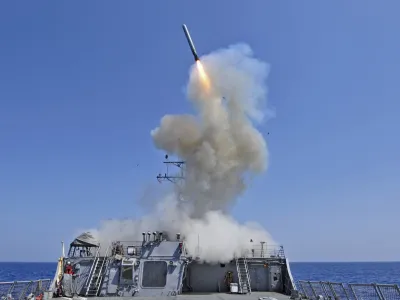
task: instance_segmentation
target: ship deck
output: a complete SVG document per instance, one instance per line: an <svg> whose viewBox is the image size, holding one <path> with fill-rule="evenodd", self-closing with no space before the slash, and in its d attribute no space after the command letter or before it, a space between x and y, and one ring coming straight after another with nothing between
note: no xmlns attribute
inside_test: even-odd
<svg viewBox="0 0 400 300"><path fill-rule="evenodd" d="M272 292L253 292L250 294L241 294L219 293L193 293L183 294L176 296L165 296L147 297L143 296L127 297L94 297L86 298L82 297L72 298L78 300L78 299L82 300L86 299L93 300L138 300L161 299L167 299L192 300L202 299L217 300L254 300L266 297L266 300L289 300L290 296L278 293ZM71 298L61 297L66 300L71 300Z"/></svg>

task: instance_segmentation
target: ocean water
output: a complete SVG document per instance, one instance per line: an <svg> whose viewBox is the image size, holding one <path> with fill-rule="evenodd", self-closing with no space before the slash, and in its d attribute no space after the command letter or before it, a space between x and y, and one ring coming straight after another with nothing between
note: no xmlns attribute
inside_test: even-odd
<svg viewBox="0 0 400 300"><path fill-rule="evenodd" d="M366 263L362 262L350 263L301 263L291 262L290 265L293 277L296 282L299 280L326 281L353 283L395 283L400 285L400 262L370 262ZM0 282L8 281L23 280L52 279L56 269L56 263L0 263Z"/></svg>

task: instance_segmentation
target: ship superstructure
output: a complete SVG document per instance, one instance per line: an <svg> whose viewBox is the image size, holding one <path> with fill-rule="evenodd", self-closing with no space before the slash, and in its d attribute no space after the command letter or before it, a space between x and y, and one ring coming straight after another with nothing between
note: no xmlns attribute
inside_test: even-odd
<svg viewBox="0 0 400 300"><path fill-rule="evenodd" d="M208 293L230 293L246 295L256 292L269 292L278 293L287 297L296 290L283 247L278 245L270 245L265 242L254 243L250 235L248 239L249 249L244 249L241 254L227 262L213 263L204 263L200 252L189 254L186 248L185 237L178 233L156 231L142 232L142 239L138 241L110 241L106 244L101 244L88 232L82 234L72 241L66 256L61 258L54 278L49 288L48 297L71 297L75 296L94 297L152 297L203 294ZM178 193L185 176L185 161L170 161L166 154L164 163L167 167L166 173L156 176L159 181L167 180L176 184ZM170 173L170 166L177 166L180 173Z"/></svg>
<svg viewBox="0 0 400 300"><path fill-rule="evenodd" d="M188 294L223 293L251 294L253 292L272 292L284 295L290 295L295 289L289 266L284 253L283 247L261 243L246 250L242 255L224 263L210 264L202 262L200 257L189 256L185 247L185 242L178 232L173 238L162 232L143 232L143 239L139 241L116 241L106 246L105 253L103 247L91 238L90 233L86 233L78 237L70 244L69 255L63 259L62 270L57 270L56 275L49 289L54 296L72 297L76 295L88 297L102 297L106 296L131 297L139 296L144 297L173 296ZM63 273L61 281L57 274Z"/></svg>

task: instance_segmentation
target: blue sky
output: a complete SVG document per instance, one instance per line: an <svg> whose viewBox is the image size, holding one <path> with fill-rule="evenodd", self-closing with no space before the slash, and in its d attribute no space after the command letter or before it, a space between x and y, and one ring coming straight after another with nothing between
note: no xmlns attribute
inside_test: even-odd
<svg viewBox="0 0 400 300"><path fill-rule="evenodd" d="M398 83L400 43L398 14L400 3L395 1L250 1L193 2L183 1L109 2L103 1L69 2L65 1L23 2L4 2L0 4L0 209L1 261L53 261L60 255L60 240L70 240L77 229L96 226L102 219L138 217L142 213L138 202L147 188L159 187L154 176L162 170L163 153L153 147L150 133L164 114L190 112L192 108L182 92L193 60L181 28L182 22L188 25L200 55L239 42L249 43L258 58L271 64L271 72L268 81L270 106L276 110L276 117L263 124L260 129L267 137L271 158L269 171L253 181L232 212L239 221L253 220L260 222L282 244L292 261L312 261L399 260L400 244L397 238L399 225L400 170L399 105L400 87Z"/></svg>

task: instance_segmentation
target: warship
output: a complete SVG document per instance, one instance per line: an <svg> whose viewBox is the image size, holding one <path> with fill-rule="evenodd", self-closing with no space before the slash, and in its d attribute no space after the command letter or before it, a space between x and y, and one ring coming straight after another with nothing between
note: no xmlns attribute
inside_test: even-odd
<svg viewBox="0 0 400 300"><path fill-rule="evenodd" d="M400 299L400 290L397 284L371 284L301 281L295 282L283 246L270 244L265 241L255 242L250 235L245 242L248 246L229 260L216 263L208 263L202 257L201 252L192 254L188 251L185 237L177 231L142 231L142 239L134 241L125 241L119 240L100 242L89 232L82 233L72 241L66 255L62 244L62 254L57 263L54 278L28 281L0 282L0 300L47 300L52 298L71 299L115 299L119 298L130 299L172 298L181 299L232 299L243 300L248 299L271 300L302 299L338 299L359 300L376 299L380 300L393 299ZM167 172L156 177L160 181L170 181L174 183L184 179L184 161L168 161L168 155L164 164L178 166L182 170L178 175ZM199 58L186 25L182 26L196 63L199 63Z"/></svg>
<svg viewBox="0 0 400 300"><path fill-rule="evenodd" d="M52 298L73 299L114 299L121 297L125 299L159 299L173 297L177 299L243 299L275 300L296 299L338 299L359 300L376 299L380 300L400 299L400 290L397 284L372 284L300 281L295 282L290 269L290 264L282 245L270 245L265 242L254 244L249 236L249 248L228 262L214 263L205 263L199 253L193 256L188 253L185 244L185 238L178 232L174 234L160 231L148 231L142 233L142 239L138 241L112 241L101 245L90 232L84 232L72 241L66 254L62 245L62 254L58 261L53 279L7 282L0 283L0 296L2 300L47 300ZM185 177L181 174L175 175L166 174L156 176L159 181L167 180L175 183ZM184 162L164 161L167 166L171 164L182 167Z"/></svg>
<svg viewBox="0 0 400 300"><path fill-rule="evenodd" d="M90 233L83 233L70 243L68 254L59 258L54 278L28 281L0 282L0 296L2 300L47 300L52 298L71 299L116 299L121 297L125 299L162 299L172 297L176 299L243 299L275 300L294 299L338 299L359 300L376 299L380 300L400 299L400 290L397 284L372 284L301 281L295 282L291 273L289 261L282 246L278 247L261 243L249 249L240 256L233 259L229 263L211 264L202 262L200 257L192 257L187 254L184 241L178 232L175 236L169 236L160 232L143 232L143 241L115 241L106 246L105 253L101 254L102 245L95 241Z"/></svg>

